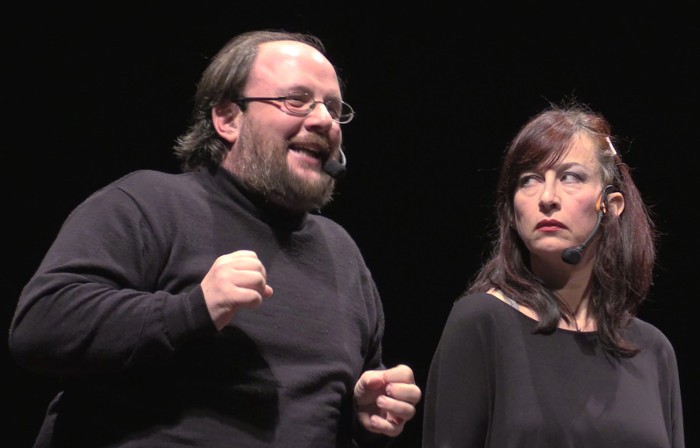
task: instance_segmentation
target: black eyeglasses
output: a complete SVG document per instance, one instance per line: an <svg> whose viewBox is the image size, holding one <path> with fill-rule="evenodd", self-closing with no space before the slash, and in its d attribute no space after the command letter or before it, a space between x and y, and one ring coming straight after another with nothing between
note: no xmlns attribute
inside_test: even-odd
<svg viewBox="0 0 700 448"><path fill-rule="evenodd" d="M313 111L318 103L324 104L333 121L342 124L349 123L354 117L355 112L349 104L343 101L337 100L316 101L308 92L289 92L286 96L272 97L246 97L234 99L233 102L241 106L247 102L256 101L282 101L285 107L280 110L290 115L297 116L307 116Z"/></svg>

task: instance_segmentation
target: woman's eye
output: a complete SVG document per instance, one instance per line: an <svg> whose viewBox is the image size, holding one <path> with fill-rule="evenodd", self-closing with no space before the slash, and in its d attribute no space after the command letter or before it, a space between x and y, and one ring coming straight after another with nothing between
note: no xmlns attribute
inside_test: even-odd
<svg viewBox="0 0 700 448"><path fill-rule="evenodd" d="M583 180L583 176L577 173L573 172L565 172L561 177L562 181L565 182L569 183L574 182L580 182Z"/></svg>
<svg viewBox="0 0 700 448"><path fill-rule="evenodd" d="M519 185L520 187L524 187L529 186L535 183L536 179L536 175L525 175L520 178Z"/></svg>

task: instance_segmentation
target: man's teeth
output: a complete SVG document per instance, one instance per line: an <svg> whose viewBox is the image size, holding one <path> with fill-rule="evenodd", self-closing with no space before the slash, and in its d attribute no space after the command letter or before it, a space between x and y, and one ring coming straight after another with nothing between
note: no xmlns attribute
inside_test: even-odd
<svg viewBox="0 0 700 448"><path fill-rule="evenodd" d="M320 159L321 157L319 153L302 147L298 147L292 146L291 149L298 152L302 152L312 157Z"/></svg>

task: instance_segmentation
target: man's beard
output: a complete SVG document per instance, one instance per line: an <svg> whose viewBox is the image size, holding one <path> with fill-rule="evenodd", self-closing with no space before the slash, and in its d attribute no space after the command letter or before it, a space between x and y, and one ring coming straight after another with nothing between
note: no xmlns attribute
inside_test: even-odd
<svg viewBox="0 0 700 448"><path fill-rule="evenodd" d="M245 186L252 191L262 196L279 207L295 212L307 212L320 209L331 201L335 185L335 181L329 176L324 174L318 179L310 180L297 175L288 167L287 156L289 141L275 141L266 137L262 131L256 136L256 127L249 122L241 130L239 137L239 150L233 157L231 163L234 173Z"/></svg>

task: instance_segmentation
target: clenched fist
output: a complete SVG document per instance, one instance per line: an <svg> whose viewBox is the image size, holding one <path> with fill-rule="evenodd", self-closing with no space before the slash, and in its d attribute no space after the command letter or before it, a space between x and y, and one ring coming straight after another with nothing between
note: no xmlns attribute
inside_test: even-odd
<svg viewBox="0 0 700 448"><path fill-rule="evenodd" d="M226 326L239 308L255 308L261 305L262 301L272 295L273 289L267 284L266 271L264 266L255 252L247 250L240 250L218 257L215 261L201 282L201 286L208 309L217 329L220 330Z"/></svg>

